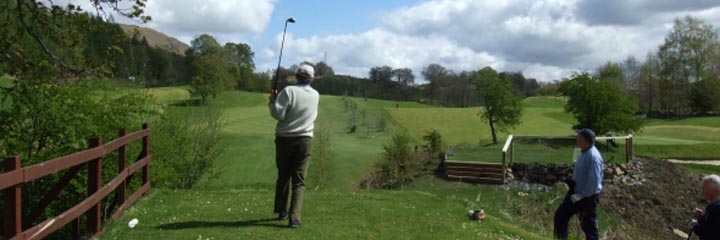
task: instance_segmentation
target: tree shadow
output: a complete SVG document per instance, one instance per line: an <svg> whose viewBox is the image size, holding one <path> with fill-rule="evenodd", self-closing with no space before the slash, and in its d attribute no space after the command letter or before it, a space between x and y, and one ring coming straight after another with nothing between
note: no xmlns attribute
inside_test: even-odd
<svg viewBox="0 0 720 240"><path fill-rule="evenodd" d="M192 99L180 100L179 100L169 104L170 106L179 107L191 107L202 106L202 104L201 99L191 98Z"/></svg>
<svg viewBox="0 0 720 240"><path fill-rule="evenodd" d="M156 227L157 228L163 230L178 230L185 229L196 228L231 227L250 227L254 226L265 227L286 228L287 226L280 223L285 223L288 221L281 221L276 218L267 218L269 219L264 219L241 221L191 221L171 223L161 225Z"/></svg>

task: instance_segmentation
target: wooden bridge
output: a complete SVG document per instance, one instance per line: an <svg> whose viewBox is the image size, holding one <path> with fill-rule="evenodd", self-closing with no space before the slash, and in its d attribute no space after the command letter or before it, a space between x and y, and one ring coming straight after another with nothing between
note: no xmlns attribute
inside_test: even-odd
<svg viewBox="0 0 720 240"><path fill-rule="evenodd" d="M102 144L102 139L98 137L90 140L90 147L86 150L30 166L21 167L21 159L17 156L4 159L5 172L0 175L0 188L3 192L3 239L9 240L24 239L41 239L69 224L72 225L73 239L81 239L80 222L82 214L86 215L87 231L95 237L101 235L102 221L108 216L102 216L100 203L114 191L116 194L111 205L106 209L114 210L112 217L117 218L129 207L150 190L150 183L148 177L148 170L151 157L150 152L150 130L147 124L143 124L142 130L127 135L125 129L120 129L118 138L106 144ZM45 220L34 226L29 225L36 222L50 204L81 170L84 166L88 167L87 187L89 196L78 204L53 218ZM58 172L67 171L30 212L28 216L23 216L21 198L23 184ZM107 184L102 186L102 157L116 150L118 151L118 174ZM127 145L134 141L142 138L142 150L134 163L128 167L126 161ZM129 183L138 171L141 171L142 186L127 198L126 193Z"/></svg>

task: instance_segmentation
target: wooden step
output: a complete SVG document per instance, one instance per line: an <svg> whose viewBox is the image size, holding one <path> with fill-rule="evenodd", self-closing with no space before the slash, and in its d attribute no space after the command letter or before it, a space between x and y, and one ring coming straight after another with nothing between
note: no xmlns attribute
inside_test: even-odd
<svg viewBox="0 0 720 240"><path fill-rule="evenodd" d="M472 183L493 184L503 184L503 180L500 178L479 177L467 177L459 176L449 175L448 174L447 179L451 181L456 181Z"/></svg>
<svg viewBox="0 0 720 240"><path fill-rule="evenodd" d="M477 168L471 167L466 167L450 166L446 166L447 171L448 170L459 171L471 171L490 172L502 172L504 168L500 167L494 167L490 168L482 167Z"/></svg>
<svg viewBox="0 0 720 240"><path fill-rule="evenodd" d="M446 166L456 166L477 167L481 167L494 168L492 167L502 168L502 164L496 163L490 163L476 162L462 161L450 160L446 160L445 163Z"/></svg>
<svg viewBox="0 0 720 240"><path fill-rule="evenodd" d="M454 171L448 170L447 172L446 170L446 175L458 176L467 177L488 177L501 179L503 177L503 173L501 172L484 172L470 171L472 172L464 171Z"/></svg>

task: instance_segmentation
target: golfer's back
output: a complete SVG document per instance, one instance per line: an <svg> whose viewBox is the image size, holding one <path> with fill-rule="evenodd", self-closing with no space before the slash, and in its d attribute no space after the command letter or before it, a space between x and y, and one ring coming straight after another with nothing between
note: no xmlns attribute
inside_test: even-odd
<svg viewBox="0 0 720 240"><path fill-rule="evenodd" d="M278 120L276 128L276 135L283 137L313 137L314 123L317 116L317 109L319 101L319 95L317 91L312 88L309 84L301 84L303 85L288 86L279 94L275 103L269 103L271 115Z"/></svg>

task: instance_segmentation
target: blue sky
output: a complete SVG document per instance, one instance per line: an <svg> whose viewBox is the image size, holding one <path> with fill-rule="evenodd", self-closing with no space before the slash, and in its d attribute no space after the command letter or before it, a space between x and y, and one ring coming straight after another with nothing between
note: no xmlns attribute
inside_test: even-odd
<svg viewBox="0 0 720 240"><path fill-rule="evenodd" d="M592 71L608 61L619 62L632 55L642 62L648 53L656 51L672 27L674 19L691 16L718 27L720 23L720 1L708 0L467 0L320 1L262 0L149 0L145 10L155 20L145 25L188 43L197 35L206 33L216 37L222 44L229 41L248 43L256 53L255 60L258 71L270 70L276 66L283 25L286 18L295 17L298 22L288 27L288 37L283 55L283 65L287 66L304 61L317 62L323 60L323 53L327 52L328 64L333 67L336 73L364 77L372 67L386 65L396 68L410 68L420 80L422 68L430 64L440 64L456 72L475 70L490 66L501 71L522 72L528 77L544 81L558 80L580 71ZM88 4L88 0L68 0Z"/></svg>
<svg viewBox="0 0 720 240"><path fill-rule="evenodd" d="M292 31L296 37L305 38L315 35L338 34L344 34L368 31L378 24L379 19L377 13L405 6L410 6L419 1L416 0L402 0L382 1L374 0L370 1L352 0L333 1L311 0L306 1L292 0L280 1L276 4L266 32L263 36L263 40L272 41L272 37L278 32L282 31L284 21L289 17L295 17L298 22L288 27Z"/></svg>

